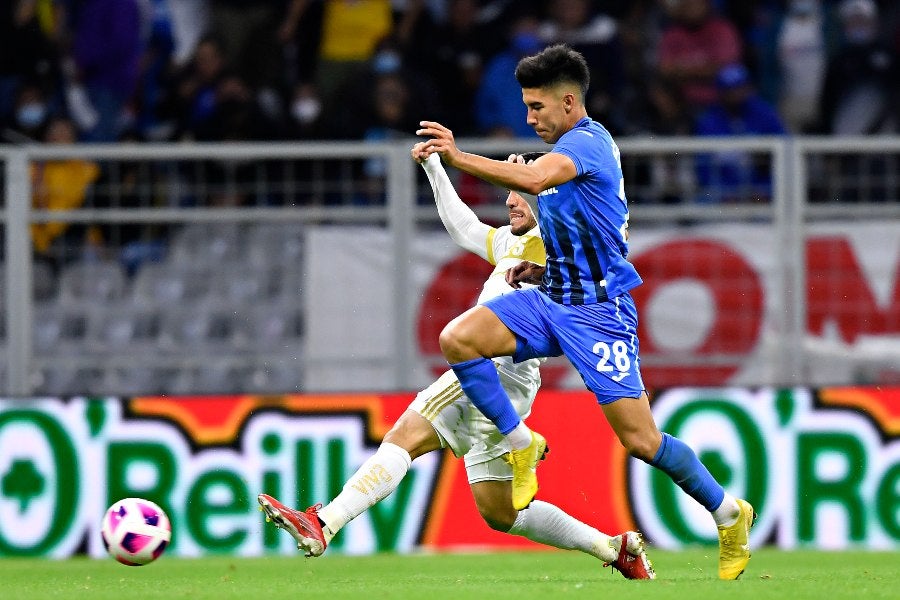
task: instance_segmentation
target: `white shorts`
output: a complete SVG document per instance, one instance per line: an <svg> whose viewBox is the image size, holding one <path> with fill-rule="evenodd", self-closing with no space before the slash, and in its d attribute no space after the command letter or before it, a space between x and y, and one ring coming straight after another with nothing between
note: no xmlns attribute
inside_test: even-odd
<svg viewBox="0 0 900 600"><path fill-rule="evenodd" d="M443 374L427 388L419 393L409 407L429 421L437 432L443 447L449 447L456 457L464 457L465 464L469 483L492 480L501 481L512 479L511 467L500 457L510 451L509 444L493 423L482 414L463 393L455 375L451 369ZM501 382L519 416L524 420L529 415L537 392L540 386L539 361L532 359L515 365L509 357L494 359Z"/></svg>

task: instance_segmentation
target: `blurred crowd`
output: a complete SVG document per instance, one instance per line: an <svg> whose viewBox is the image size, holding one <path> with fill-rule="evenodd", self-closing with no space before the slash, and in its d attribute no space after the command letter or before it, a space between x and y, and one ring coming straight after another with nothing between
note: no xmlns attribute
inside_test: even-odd
<svg viewBox="0 0 900 600"><path fill-rule="evenodd" d="M725 135L797 133L864 134L900 131L900 2L888 0L332 0L10 0L0 8L0 142L12 144L73 138L84 142L137 141L222 141L331 139L380 140L412 134L421 118L445 121L458 136L535 136L526 123L513 69L519 58L552 43L566 42L585 54L593 77L587 101L589 114L618 135Z"/></svg>

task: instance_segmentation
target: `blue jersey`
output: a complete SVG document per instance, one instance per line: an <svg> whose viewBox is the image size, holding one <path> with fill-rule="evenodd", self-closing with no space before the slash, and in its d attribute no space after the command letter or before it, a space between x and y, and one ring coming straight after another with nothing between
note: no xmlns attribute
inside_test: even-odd
<svg viewBox="0 0 900 600"><path fill-rule="evenodd" d="M552 151L569 157L576 166L577 176L570 181L538 194L538 219L547 252L547 261L541 289L555 302L575 305L602 302L616 297L643 282L632 264L626 260L628 249L626 238L628 210L618 148L609 133L601 124L585 117L559 139Z"/></svg>

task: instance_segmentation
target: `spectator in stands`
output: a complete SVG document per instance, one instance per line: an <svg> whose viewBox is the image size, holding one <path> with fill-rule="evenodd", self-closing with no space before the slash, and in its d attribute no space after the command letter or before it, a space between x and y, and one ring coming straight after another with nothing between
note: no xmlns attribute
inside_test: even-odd
<svg viewBox="0 0 900 600"><path fill-rule="evenodd" d="M641 101L635 103L630 107L629 120L629 134L642 134L672 136L687 136L693 134L694 120L682 95L680 88L670 81L658 77L642 82L639 88Z"/></svg>
<svg viewBox="0 0 900 600"><path fill-rule="evenodd" d="M715 82L716 75L723 66L742 61L742 40L734 25L716 13L711 4L711 0L670 0L665 4L673 21L663 31L658 50L658 71L660 75L676 84L691 109L698 113L717 100L717 92Z"/></svg>
<svg viewBox="0 0 900 600"><path fill-rule="evenodd" d="M50 101L38 83L24 82L17 91L12 109L11 115L5 120L0 142L19 143L36 142L43 139L45 126L52 115Z"/></svg>
<svg viewBox="0 0 900 600"><path fill-rule="evenodd" d="M379 42L373 57L341 91L340 97L356 99L353 110L346 110L346 104L342 105L342 109L333 111L325 116L338 137L350 139L375 139L396 137L393 132L408 137L417 127L422 114L440 109L431 78L426 74L409 67L406 63L399 40L390 35ZM392 132L388 135L380 135L378 131ZM326 110L329 105L323 100Z"/></svg>
<svg viewBox="0 0 900 600"><path fill-rule="evenodd" d="M776 32L774 64L776 75L779 112L790 131L798 133L809 132L817 126L819 121L819 102L824 82L828 58L828 40L826 15L820 0L790 0L787 11Z"/></svg>
<svg viewBox="0 0 900 600"><path fill-rule="evenodd" d="M76 70L75 76L83 85L90 103L97 114L97 123L83 134L88 141L105 142L115 141L122 132L123 113L128 102L132 100L140 72L140 62L144 49L144 37L141 30L141 14L136 0L82 0L74 4L72 56Z"/></svg>
<svg viewBox="0 0 900 600"><path fill-rule="evenodd" d="M719 95L718 101L701 113L697 120L696 131L697 135L779 135L785 133L785 129L775 108L763 99L756 93L748 71L742 64L736 63L722 68L717 75L716 82Z"/></svg>
<svg viewBox="0 0 900 600"><path fill-rule="evenodd" d="M141 60L141 68L134 100L130 123L123 124L123 128L129 132L139 132L142 138L154 141L164 141L172 135L172 125L160 119L159 106L163 99L163 91L164 81L169 72L175 47L174 30L169 0L144 0L150 3L149 10L145 11L142 29L148 32L144 55Z"/></svg>
<svg viewBox="0 0 900 600"><path fill-rule="evenodd" d="M544 45L566 43L584 56L590 72L590 86L585 102L588 112L592 118L601 122L613 133L621 133L626 129L625 110L622 100L625 89L624 55L617 21L606 14L594 11L590 0L550 0L548 7L549 17L541 22L538 34Z"/></svg>
<svg viewBox="0 0 900 600"><path fill-rule="evenodd" d="M325 139L330 136L330 132L326 129L323 113L323 103L314 84L309 82L300 82L294 88L289 103L288 109L286 138L295 140Z"/></svg>
<svg viewBox="0 0 900 600"><path fill-rule="evenodd" d="M427 0L404 0L393 2L393 24L390 36L395 40L404 58L404 63L412 69L422 71L428 67L427 53L421 49L435 41L436 22L432 11L429 6L436 4Z"/></svg>
<svg viewBox="0 0 900 600"><path fill-rule="evenodd" d="M900 129L900 59L895 49L881 40L881 20L878 6L871 0L844 0L837 6L842 35L842 44L829 63L821 99L822 133L839 135L896 134ZM809 166L812 173L810 194L813 201L833 201L838 198L841 202L880 201L897 196L896 188L889 184L896 169L893 156L876 154L828 154ZM823 181L829 181L827 187L818 187Z"/></svg>
<svg viewBox="0 0 900 600"><path fill-rule="evenodd" d="M383 73L376 78L371 98L373 119L364 132L363 139L372 142L380 142L396 139L409 138L409 131L414 131L417 121L411 109L414 99L414 94L405 80L396 73ZM366 188L364 192L364 202L380 203L384 201L384 185L387 169L383 159L370 159L365 161L364 170Z"/></svg>
<svg viewBox="0 0 900 600"><path fill-rule="evenodd" d="M526 108L522 102L521 89L514 75L515 67L522 57L539 52L545 46L538 35L539 21L533 14L526 12L515 19L510 27L508 37L508 46L489 61L485 68L476 96L476 117L480 133L492 137L518 137L537 140L533 128L526 123Z"/></svg>
<svg viewBox="0 0 900 600"><path fill-rule="evenodd" d="M322 37L324 2L307 0L288 0L277 34L278 41L282 44L285 64L285 82L289 87L299 84L314 83L317 71Z"/></svg>
<svg viewBox="0 0 900 600"><path fill-rule="evenodd" d="M436 98L429 80L424 74L406 67L398 41L391 36L380 43L374 57L365 70L343 96L363 100L355 111L344 111L344 118L335 125L342 136L373 142L379 142L397 139L408 139L418 126L422 114L427 114L431 111L439 112ZM382 159L370 159L364 162L363 179L367 188L362 202L383 202L383 190L386 167Z"/></svg>
<svg viewBox="0 0 900 600"><path fill-rule="evenodd" d="M365 68L373 57L379 42L393 32L393 16L391 0L323 0L321 40L317 58L316 83L323 100L328 104L337 100L335 96L354 77ZM292 0L304 7L314 0Z"/></svg>
<svg viewBox="0 0 900 600"><path fill-rule="evenodd" d="M710 106L698 117L695 130L697 135L706 136L779 135L786 131L774 107L757 94L751 81L749 73L743 65L736 63L721 68L716 79L720 100ZM769 163L761 164L751 153L743 151L727 151L697 157L698 181L701 187L701 199L706 202L767 201L771 198L771 181Z"/></svg>
<svg viewBox="0 0 900 600"><path fill-rule="evenodd" d="M207 117L197 122L193 132L197 141L216 141L239 142L273 140L280 136L279 125L268 117L250 86L236 73L229 73L221 77L216 88L212 107ZM235 160L211 160L206 163L204 182L209 187L210 193L206 200L210 204L218 206L235 206L268 204L270 200L265 191L259 194L253 184L260 169L267 169L266 163L259 161Z"/></svg>
<svg viewBox="0 0 900 600"><path fill-rule="evenodd" d="M198 44L209 28L209 0L168 0L168 9L174 45L172 58L175 68L181 68L191 60Z"/></svg>
<svg viewBox="0 0 900 600"><path fill-rule="evenodd" d="M330 102L331 96L344 90L355 74L364 71L368 62L377 50L377 45L390 36L408 65L419 70L427 66L428 45L435 42L434 21L427 0L406 0L399 2L380 0L288 0L282 21L278 31L278 39L284 44L287 58L286 75L288 85L304 82L314 81L324 98ZM326 64L319 68L322 61Z"/></svg>
<svg viewBox="0 0 900 600"><path fill-rule="evenodd" d="M193 129L194 137L199 141L256 141L275 140L279 135L278 125L268 117L249 84L238 73L229 73L220 78L216 86L212 105L207 115L196 122Z"/></svg>
<svg viewBox="0 0 900 600"><path fill-rule="evenodd" d="M100 175L100 167L93 162L76 159L63 159L33 163L31 172L33 196L32 205L35 209L56 210L69 210L82 206L89 188ZM83 227L70 227L67 223L57 222L31 224L31 233L35 252L38 259L46 260L56 267L71 258L77 258L79 254L71 252L72 247L91 242L92 238ZM71 144L77 142L77 130L75 124L69 119L58 117L49 120L43 140L49 144Z"/></svg>
<svg viewBox="0 0 900 600"><path fill-rule="evenodd" d="M216 89L226 67L225 59L219 39L213 35L205 35L197 45L192 61L176 72L166 85L165 96L160 109L163 117L172 123L174 139L181 139L190 134L197 125L210 117L214 108Z"/></svg>
<svg viewBox="0 0 900 600"><path fill-rule="evenodd" d="M210 29L222 42L222 48L226 62L245 81L255 89L274 89L281 79L282 52L277 35L283 10L283 0L208 0L210 12Z"/></svg>
<svg viewBox="0 0 900 600"><path fill-rule="evenodd" d="M637 83L659 78L656 52L664 30L669 24L668 11L663 9L663 3L656 0L632 0L627 3L627 9L619 20L619 29L623 50L623 63L627 81Z"/></svg>
<svg viewBox="0 0 900 600"><path fill-rule="evenodd" d="M20 86L27 81L37 82L41 88L48 88L59 74L58 61L58 53L51 37L41 28L37 11L38 0L14 0L5 2L0 10L0 121L5 120L11 113L17 92Z"/></svg>
<svg viewBox="0 0 900 600"><path fill-rule="evenodd" d="M900 132L900 62L896 51L880 39L878 7L873 0L844 0L838 7L844 43L829 63L822 95L823 130L827 133L843 135Z"/></svg>
<svg viewBox="0 0 900 600"><path fill-rule="evenodd" d="M489 59L504 47L498 18L488 19L476 0L449 0L447 21L439 25L432 42L423 47L428 56L426 69L432 73L438 96L444 106L454 108L446 112L446 123L460 136L472 136L478 132L475 116L475 97L482 78L485 65Z"/></svg>
<svg viewBox="0 0 900 600"><path fill-rule="evenodd" d="M643 135L688 136L693 133L694 123L678 88L668 81L657 78L642 83L638 100L629 104L628 121L630 134ZM629 193L629 200L645 203L678 204L691 194L695 187L695 175L692 157L683 153L673 153L663 152L644 161L637 161L633 175L629 173L629 179L636 190ZM642 190L647 190L647 195L642 195Z"/></svg>

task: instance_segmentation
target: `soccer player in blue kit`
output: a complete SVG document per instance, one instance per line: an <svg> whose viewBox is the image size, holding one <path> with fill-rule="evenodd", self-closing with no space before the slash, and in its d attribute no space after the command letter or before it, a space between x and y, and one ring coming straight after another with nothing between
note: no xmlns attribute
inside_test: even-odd
<svg viewBox="0 0 900 600"><path fill-rule="evenodd" d="M492 357L512 356L515 361L565 354L597 398L606 418L629 454L659 469L712 514L719 533L719 578L737 579L750 559L749 532L756 516L751 504L728 494L686 444L671 435L658 431L639 369L636 308L629 291L642 282L634 267L627 261L628 211L618 147L607 130L587 115L584 100L589 82L589 71L583 55L560 43L519 61L515 72L527 110L527 121L543 141L555 147L530 164L494 160L458 149L451 131L437 122L422 121L416 134L428 138L422 154L439 153L444 163L495 185L538 196L538 218L547 254L546 268L525 261L507 271L508 283L540 283L539 287L504 294L466 311L448 324L439 336L442 351L469 399L506 435L512 449L507 458L513 468L513 505L517 510L528 506L537 491L536 466L546 449L546 440L522 422L501 386Z"/></svg>

